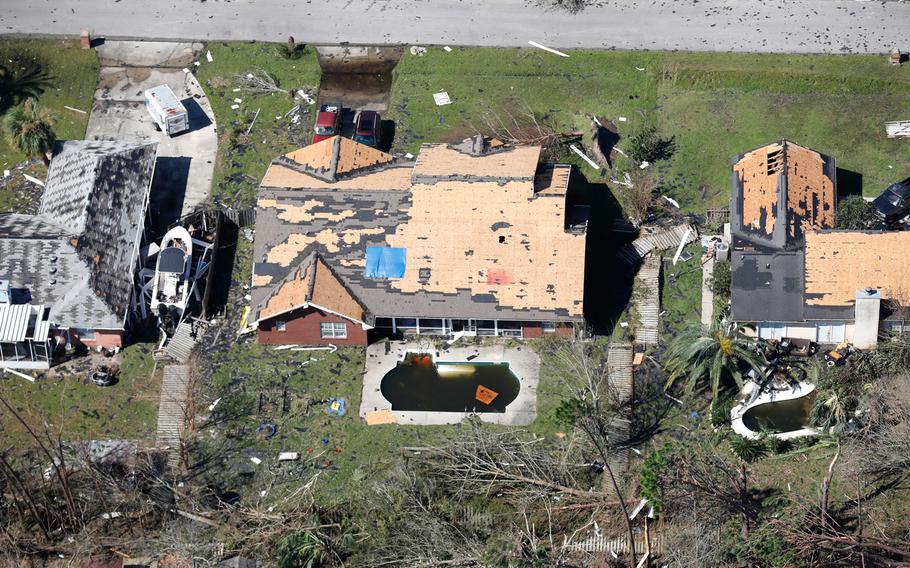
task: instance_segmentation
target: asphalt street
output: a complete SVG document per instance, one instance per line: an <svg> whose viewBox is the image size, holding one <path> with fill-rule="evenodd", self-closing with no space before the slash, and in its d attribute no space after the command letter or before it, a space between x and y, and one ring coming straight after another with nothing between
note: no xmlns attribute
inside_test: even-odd
<svg viewBox="0 0 910 568"><path fill-rule="evenodd" d="M81 28L89 29L94 35L115 38L284 41L288 35L310 44L437 44L493 46L526 46L529 39L557 48L593 48L728 51L840 53L883 53L895 47L910 51L910 2L846 0L635 0L595 2L576 15L547 7L545 0L55 0L0 0L0 34L78 34Z"/></svg>

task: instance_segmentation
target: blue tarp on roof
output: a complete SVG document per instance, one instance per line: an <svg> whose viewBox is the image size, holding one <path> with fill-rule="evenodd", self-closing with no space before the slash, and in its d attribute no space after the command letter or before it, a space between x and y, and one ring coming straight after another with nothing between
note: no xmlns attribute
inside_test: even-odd
<svg viewBox="0 0 910 568"><path fill-rule="evenodd" d="M405 272L406 264L406 248L399 248L375 246L369 246L366 250L366 264L364 274L365 278L402 278Z"/></svg>

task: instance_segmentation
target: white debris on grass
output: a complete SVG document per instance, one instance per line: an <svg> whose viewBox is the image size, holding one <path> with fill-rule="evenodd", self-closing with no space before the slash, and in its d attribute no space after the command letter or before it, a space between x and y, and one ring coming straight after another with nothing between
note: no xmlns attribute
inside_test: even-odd
<svg viewBox="0 0 910 568"><path fill-rule="evenodd" d="M644 161L639 165L640 169L644 169L650 166L650 164L648 161Z"/></svg>
<svg viewBox="0 0 910 568"><path fill-rule="evenodd" d="M645 68L642 68L636 67L636 71L637 70L641 72L644 72L645 70Z"/></svg>
<svg viewBox="0 0 910 568"><path fill-rule="evenodd" d="M242 103L242 99L238 98L236 98L235 97L234 102L239 104Z"/></svg>
<svg viewBox="0 0 910 568"><path fill-rule="evenodd" d="M406 153L404 157L409 160L414 158L414 155L410 153Z"/></svg>
<svg viewBox="0 0 910 568"><path fill-rule="evenodd" d="M418 46L411 46L409 51L413 55L419 56L423 56L427 52L426 48Z"/></svg>
<svg viewBox="0 0 910 568"><path fill-rule="evenodd" d="M302 89L298 89L297 94L300 98L304 99L307 103L311 105L315 103L315 99L314 99L304 91Z"/></svg>
<svg viewBox="0 0 910 568"><path fill-rule="evenodd" d="M689 236L691 232L691 228L687 228L686 231L681 239L678 247L672 261L672 264L674 267L677 263L682 253L683 249L688 241Z"/></svg>
<svg viewBox="0 0 910 568"><path fill-rule="evenodd" d="M570 145L570 149L584 160L593 168L600 171L600 166L590 158L576 146L573 144Z"/></svg>
<svg viewBox="0 0 910 568"><path fill-rule="evenodd" d="M6 169L4 169L3 172L3 176L4 178L9 177L10 173L10 170Z"/></svg>
<svg viewBox="0 0 910 568"><path fill-rule="evenodd" d="M238 92L242 89L238 88L235 88L231 91L234 92Z"/></svg>
<svg viewBox="0 0 910 568"><path fill-rule="evenodd" d="M190 72L191 71L187 68L183 68L182 70L185 74L189 74Z"/></svg>
<svg viewBox="0 0 910 568"><path fill-rule="evenodd" d="M664 195L661 196L661 197L676 208L679 209L680 207L679 202L674 199Z"/></svg>
<svg viewBox="0 0 910 568"><path fill-rule="evenodd" d="M249 79L253 79L254 77L252 73L249 73L245 76Z"/></svg>
<svg viewBox="0 0 910 568"><path fill-rule="evenodd" d="M231 109L235 110L239 108L239 105L237 104L233 104L232 106L231 104Z"/></svg>
<svg viewBox="0 0 910 568"><path fill-rule="evenodd" d="M648 498L642 498L638 504L629 515L629 519L632 520L638 515L648 502Z"/></svg>
<svg viewBox="0 0 910 568"><path fill-rule="evenodd" d="M213 59L210 50L207 50L206 53L206 58L209 63L213 62Z"/></svg>
<svg viewBox="0 0 910 568"><path fill-rule="evenodd" d="M217 398L213 403L208 406L208 409L210 412L214 410L220 402L221 398Z"/></svg>
<svg viewBox="0 0 910 568"><path fill-rule="evenodd" d="M45 185L44 181L27 174L23 174L23 177L27 180L33 183L42 187L46 186Z"/></svg>
<svg viewBox="0 0 910 568"><path fill-rule="evenodd" d="M86 111L72 107L64 105L64 108L78 113L84 114L88 114Z"/></svg>
<svg viewBox="0 0 910 568"><path fill-rule="evenodd" d="M452 101L449 95L446 91L441 91L433 94L434 101L437 106L442 106L452 104Z"/></svg>
<svg viewBox="0 0 910 568"><path fill-rule="evenodd" d="M256 465L258 465L262 463L262 460L256 457L250 457L249 460Z"/></svg>
<svg viewBox="0 0 910 568"><path fill-rule="evenodd" d="M569 55L559 51L542 45L536 42L528 40L528 43L532 46L537 48L557 55L568 59Z"/></svg>
<svg viewBox="0 0 910 568"><path fill-rule="evenodd" d="M447 52L451 52L452 50L452 48L448 46L444 46L443 49L443 50Z"/></svg>
<svg viewBox="0 0 910 568"><path fill-rule="evenodd" d="M614 146L614 149L620 154L624 156L627 156L627 154L618 147Z"/></svg>
<svg viewBox="0 0 910 568"><path fill-rule="evenodd" d="M620 322L620 326L623 328L625 328L629 326L629 323L627 322Z"/></svg>
<svg viewBox="0 0 910 568"><path fill-rule="evenodd" d="M293 461L299 459L299 452L280 452L278 458L279 461Z"/></svg>
<svg viewBox="0 0 910 568"><path fill-rule="evenodd" d="M198 67L199 66L202 64L198 61L195 61L194 63L193 61L193 65Z"/></svg>
<svg viewBox="0 0 910 568"><path fill-rule="evenodd" d="M628 118L621 116L617 119L621 122L626 122Z"/></svg>

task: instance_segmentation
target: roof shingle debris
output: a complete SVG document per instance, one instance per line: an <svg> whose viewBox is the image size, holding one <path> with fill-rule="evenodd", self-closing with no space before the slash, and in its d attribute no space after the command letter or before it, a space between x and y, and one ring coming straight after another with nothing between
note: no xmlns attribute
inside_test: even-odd
<svg viewBox="0 0 910 568"><path fill-rule="evenodd" d="M254 248L253 310L256 321L274 313L271 302L293 270L296 279L306 278L299 265L315 251L356 299L378 316L461 317L543 320L582 319L585 245L583 233L568 231L565 220L570 166L539 165L540 147L512 147L495 140L474 138L457 145L425 144L413 168L385 162L366 167L334 182L280 160L273 162L263 180L257 211L257 233ZM408 249L404 277L393 280L366 278L363 270L366 247L374 246ZM287 155L305 159L306 148Z"/></svg>
<svg viewBox="0 0 910 568"><path fill-rule="evenodd" d="M11 288L27 295L21 300L50 306L52 321L62 326L95 329L122 329L130 306L134 273L157 153L157 144L137 146L114 141L67 141L56 145L38 215L0 215L0 278L10 280Z"/></svg>

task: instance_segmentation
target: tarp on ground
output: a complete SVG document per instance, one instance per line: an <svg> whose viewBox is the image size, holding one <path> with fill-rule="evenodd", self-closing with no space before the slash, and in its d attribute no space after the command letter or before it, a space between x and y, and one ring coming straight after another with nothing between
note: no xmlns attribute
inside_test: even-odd
<svg viewBox="0 0 910 568"><path fill-rule="evenodd" d="M366 263L364 275L367 278L403 278L406 266L406 248L399 248L375 246L371 246L366 248Z"/></svg>

